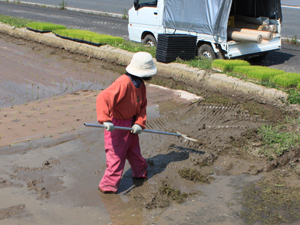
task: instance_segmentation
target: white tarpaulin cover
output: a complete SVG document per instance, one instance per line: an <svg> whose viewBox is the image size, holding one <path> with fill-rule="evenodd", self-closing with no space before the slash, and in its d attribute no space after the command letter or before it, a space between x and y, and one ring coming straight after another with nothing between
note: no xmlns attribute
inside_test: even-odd
<svg viewBox="0 0 300 225"><path fill-rule="evenodd" d="M238 14L248 16L257 16L255 17L264 16L271 17L275 15L281 19L281 15L280 0L165 0L163 23L164 27L187 31L207 34L216 36L227 39L227 30L228 20L230 13ZM230 9L233 4L234 10Z"/></svg>

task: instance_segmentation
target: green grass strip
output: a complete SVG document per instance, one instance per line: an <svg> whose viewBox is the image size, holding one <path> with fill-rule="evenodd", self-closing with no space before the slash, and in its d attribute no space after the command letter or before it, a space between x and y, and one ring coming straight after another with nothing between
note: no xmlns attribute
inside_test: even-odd
<svg viewBox="0 0 300 225"><path fill-rule="evenodd" d="M122 43L118 43L116 42L111 44L112 46L125 50L132 52L138 52L142 51L150 53L155 59L156 55L156 47L152 47L150 46L144 45L140 43L129 41L125 41Z"/></svg>
<svg viewBox="0 0 300 225"><path fill-rule="evenodd" d="M277 69L260 66L237 66L233 68L233 72L238 74L245 75L250 78L251 78L255 79L259 81L268 82L270 78L271 78L279 74L281 74L285 73L285 71Z"/></svg>
<svg viewBox="0 0 300 225"><path fill-rule="evenodd" d="M234 67L239 66L250 66L250 63L246 61L242 60L237 60L239 59L233 60L225 60L217 59L213 61L212 66L214 68L220 69L225 72L228 71L232 71Z"/></svg>
<svg viewBox="0 0 300 225"><path fill-rule="evenodd" d="M63 36L75 39L77 39L92 42L98 44L109 44L117 42L118 43L123 43L124 41L124 39L120 37L117 37L109 35L100 34L93 32L84 30L70 29L65 29L63 30L54 30L53 33Z"/></svg>
<svg viewBox="0 0 300 225"><path fill-rule="evenodd" d="M189 65L191 67L195 67L201 69L205 69L210 70L212 68L212 64L213 60L202 57L194 57L196 58L191 60L185 61L186 60L176 59L177 64L178 63L181 63Z"/></svg>
<svg viewBox="0 0 300 225"><path fill-rule="evenodd" d="M276 84L277 85L284 87L296 87L300 81L300 74L298 73L283 73L285 74L280 74L275 76L271 78L270 77L270 81Z"/></svg>
<svg viewBox="0 0 300 225"><path fill-rule="evenodd" d="M24 27L26 27L28 23L32 21L33 20L22 19L13 17L0 14L0 22L8 24L11 26L14 26L19 28Z"/></svg>
<svg viewBox="0 0 300 225"><path fill-rule="evenodd" d="M28 23L27 26L28 27L35 30L44 31L50 31L48 32L55 30L62 29L66 29L66 27L65 26L51 23L34 22L30 22L32 23Z"/></svg>

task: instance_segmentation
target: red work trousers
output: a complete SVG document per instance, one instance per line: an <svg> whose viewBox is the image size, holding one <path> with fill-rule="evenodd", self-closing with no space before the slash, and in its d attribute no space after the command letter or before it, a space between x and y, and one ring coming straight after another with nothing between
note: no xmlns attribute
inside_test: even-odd
<svg viewBox="0 0 300 225"><path fill-rule="evenodd" d="M131 166L132 173L132 177L139 178L146 178L147 171L148 165L146 161L142 156L140 151L139 138L137 134L134 134L129 131L115 129L114 131L110 132L105 130L104 136L106 156L106 169L104 175L100 181L99 186L103 191L108 192L117 192L123 172L125 164L126 158ZM132 127L132 119L127 120L123 120L113 119L112 122L115 126Z"/></svg>

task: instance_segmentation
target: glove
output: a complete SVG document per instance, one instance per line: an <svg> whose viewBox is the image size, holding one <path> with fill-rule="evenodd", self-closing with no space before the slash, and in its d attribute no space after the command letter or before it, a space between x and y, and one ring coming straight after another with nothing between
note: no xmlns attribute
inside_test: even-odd
<svg viewBox="0 0 300 225"><path fill-rule="evenodd" d="M113 124L114 123L108 122L103 122L103 124L105 127L107 131L113 131L115 128Z"/></svg>
<svg viewBox="0 0 300 225"><path fill-rule="evenodd" d="M140 134L142 131L142 127L140 125L136 124L135 123L132 127L132 129L131 133L138 134Z"/></svg>

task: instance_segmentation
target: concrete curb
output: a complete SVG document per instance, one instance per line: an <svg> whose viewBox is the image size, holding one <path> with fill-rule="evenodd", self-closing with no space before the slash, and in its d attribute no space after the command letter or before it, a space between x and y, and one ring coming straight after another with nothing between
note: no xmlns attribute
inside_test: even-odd
<svg viewBox="0 0 300 225"><path fill-rule="evenodd" d="M242 81L237 78L231 77L221 73L215 73L211 74L204 70L200 70L196 68L192 68L180 63L171 63L167 64L158 62L155 62L160 75L167 78L171 77L175 80L184 82L188 84L194 85L197 83L208 88L216 90L221 93L230 94L234 93L235 96L241 96L247 99L254 99L259 102L263 103L280 104L287 99L288 95L284 92L273 88L268 88L248 82ZM62 39L57 37L51 33L40 34L27 30L24 28L14 28L5 24L0 24L0 32L15 37L37 42L49 46L64 49L74 53L82 54L91 57L107 61L116 63L120 65L127 65L130 63L133 53L106 45L98 47Z"/></svg>

